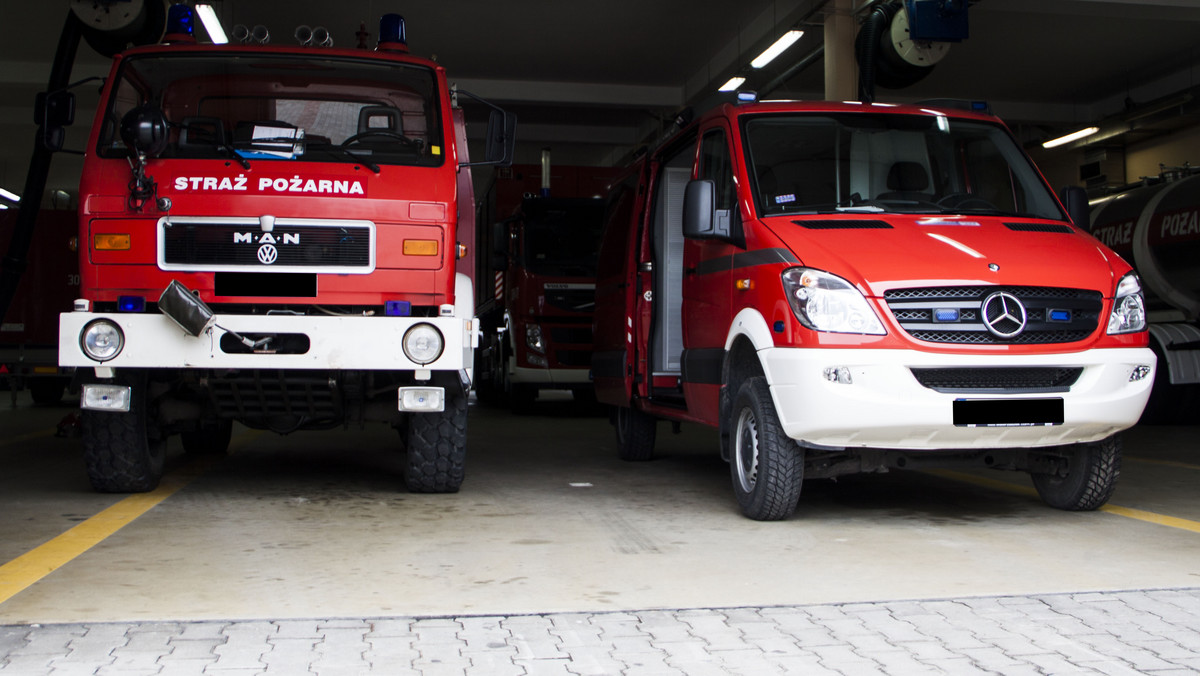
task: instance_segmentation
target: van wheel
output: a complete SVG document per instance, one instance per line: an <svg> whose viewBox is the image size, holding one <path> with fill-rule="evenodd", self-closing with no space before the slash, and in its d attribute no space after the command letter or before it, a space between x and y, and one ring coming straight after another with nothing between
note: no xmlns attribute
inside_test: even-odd
<svg viewBox="0 0 1200 676"><path fill-rule="evenodd" d="M1097 509L1106 503L1114 491L1120 473L1122 450L1121 439L1115 435L1101 441L1082 444L1066 448L1068 461L1064 469L1055 474L1041 473L1031 473L1031 477L1038 494L1046 504L1059 509L1074 511L1089 511Z"/></svg>
<svg viewBox="0 0 1200 676"><path fill-rule="evenodd" d="M765 378L753 377L744 381L736 394L731 412L731 455L730 464L734 490L741 511L748 518L763 521L782 520L791 516L797 505L803 481L803 451L781 428Z"/></svg>
<svg viewBox="0 0 1200 676"><path fill-rule="evenodd" d="M616 432L618 451L620 459L628 461L645 461L653 458L656 439L657 419L631 406L618 406L616 410L613 421Z"/></svg>
<svg viewBox="0 0 1200 676"><path fill-rule="evenodd" d="M140 378L132 387L130 411L124 412L81 410L80 417L84 457L88 477L94 489L100 492L113 493L147 492L157 487L163 474L166 442L152 424L146 398L146 381Z"/></svg>
<svg viewBox="0 0 1200 676"><path fill-rule="evenodd" d="M451 384L445 388L445 410L438 413L410 413L407 429L405 480L407 489L414 493L457 493L465 476L467 412L467 392L458 384Z"/></svg>
<svg viewBox="0 0 1200 676"><path fill-rule="evenodd" d="M200 423L197 429L180 433L181 440L184 451L190 455L221 455L227 452L231 441L232 431L232 420L222 419L208 423Z"/></svg>

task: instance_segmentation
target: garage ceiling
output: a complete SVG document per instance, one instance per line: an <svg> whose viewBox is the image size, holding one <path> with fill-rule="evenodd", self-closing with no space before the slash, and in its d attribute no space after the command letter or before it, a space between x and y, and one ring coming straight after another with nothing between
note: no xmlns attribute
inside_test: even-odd
<svg viewBox="0 0 1200 676"><path fill-rule="evenodd" d="M406 16L411 50L419 55L435 55L461 87L505 103L517 111L521 121L519 135L526 156L543 146L561 147L580 162L613 162L654 132L680 108L711 93L785 29L803 20L806 35L747 86L760 87L823 44L822 24L835 3L818 0L614 0L590 3L545 0L384 2L374 0L212 0L227 29L236 24L268 26L274 42L289 43L296 24L327 26L337 46L354 46L360 22L375 34L379 15L390 10ZM905 90L878 90L878 100L908 101L929 98L985 99L1026 137L1045 136L1193 88L1200 74L1200 3L1194 0L978 0L970 6L970 38L954 47L928 78ZM33 93L44 88L60 26L68 10L67 0L53 0L24 6L19 21L6 20L0 28L0 124L28 126ZM789 77L770 97L823 98L823 59L814 59L814 64ZM104 73L104 59L82 46L74 78ZM850 11L861 11L869 2L853 0Z"/></svg>

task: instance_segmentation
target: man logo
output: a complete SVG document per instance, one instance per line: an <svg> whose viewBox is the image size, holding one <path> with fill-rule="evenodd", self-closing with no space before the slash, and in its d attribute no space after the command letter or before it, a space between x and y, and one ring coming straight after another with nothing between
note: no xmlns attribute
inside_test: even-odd
<svg viewBox="0 0 1200 676"><path fill-rule="evenodd" d="M278 251L275 246L268 244L264 244L257 250L257 257L260 262L265 265L272 265L278 258Z"/></svg>

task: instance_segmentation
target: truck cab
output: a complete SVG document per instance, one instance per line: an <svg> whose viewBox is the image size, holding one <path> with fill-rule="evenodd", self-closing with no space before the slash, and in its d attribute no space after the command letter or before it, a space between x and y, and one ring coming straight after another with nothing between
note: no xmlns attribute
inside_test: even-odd
<svg viewBox="0 0 1200 676"><path fill-rule="evenodd" d="M1119 432L1137 421L1148 395L1156 360L1147 345L1144 301L1138 279L1127 263L1076 225L1004 125L985 111L945 107L817 102L723 103L649 152L613 187L598 271L594 370L597 398L613 407L619 453L631 461L652 457L658 419L714 427L743 514L756 519L782 519L794 513L803 479L925 466L977 466L1028 471L1046 502L1065 509L1095 509L1111 495L1120 466Z"/></svg>

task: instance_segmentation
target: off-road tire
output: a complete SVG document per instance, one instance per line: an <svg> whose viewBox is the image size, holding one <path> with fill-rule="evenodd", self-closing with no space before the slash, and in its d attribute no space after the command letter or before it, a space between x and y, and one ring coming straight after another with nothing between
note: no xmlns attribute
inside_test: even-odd
<svg viewBox="0 0 1200 676"><path fill-rule="evenodd" d="M195 430L180 432L181 443L186 454L193 455L222 455L228 451L232 436L232 420L223 419L207 425L202 425Z"/></svg>
<svg viewBox="0 0 1200 676"><path fill-rule="evenodd" d="M1106 503L1114 491L1120 474L1122 453L1122 444L1119 436L1115 435L1101 441L1076 445L1065 449L1071 453L1065 475L1031 473L1032 480L1039 495L1046 504L1059 509L1073 511L1089 511L1097 509Z"/></svg>
<svg viewBox="0 0 1200 676"><path fill-rule="evenodd" d="M626 461L645 461L653 459L657 428L657 419L631 406L616 407L613 417L613 424L615 428L619 458Z"/></svg>
<svg viewBox="0 0 1200 676"><path fill-rule="evenodd" d="M804 464L803 450L782 431L765 377L750 377L743 382L735 395L730 413L730 465L733 487L739 507L746 517L761 521L781 520L790 517L796 509L802 488Z"/></svg>
<svg viewBox="0 0 1200 676"><path fill-rule="evenodd" d="M410 413L407 427L406 458L404 477L407 489L414 493L453 493L458 491L465 476L465 464L467 429L467 392L460 386L451 385L445 388L445 410L439 413Z"/></svg>
<svg viewBox="0 0 1200 676"><path fill-rule="evenodd" d="M151 491L157 487L163 474L166 443L152 423L147 409L145 380L133 384L130 412L115 412L83 410L79 414L85 463L89 480L96 491L108 493L130 493Z"/></svg>

